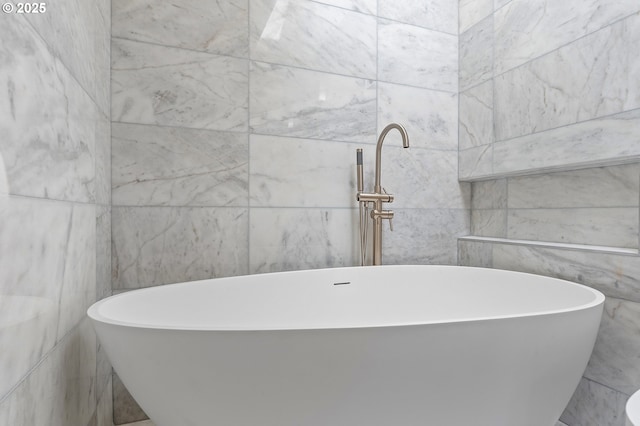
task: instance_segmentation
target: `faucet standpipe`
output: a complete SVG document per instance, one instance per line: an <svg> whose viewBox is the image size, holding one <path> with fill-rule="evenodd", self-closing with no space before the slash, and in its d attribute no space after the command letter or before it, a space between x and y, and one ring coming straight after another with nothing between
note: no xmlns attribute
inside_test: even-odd
<svg viewBox="0 0 640 426"><path fill-rule="evenodd" d="M373 265L382 265L382 219L389 219L390 230L393 231L392 220L395 213L391 210L383 210L382 202L389 203L393 202L394 198L392 194L388 194L385 189L381 187L381 159L382 145L387 134L393 129L397 129L401 135L404 149L409 147L409 140L408 135L404 127L396 123L391 123L384 128L378 139L376 147L376 158L375 181L374 189L373 193L367 193L363 192L364 185L363 180L362 149L357 149L357 193L356 198L359 203L360 211L360 231L361 253L361 264L364 265L366 258L366 241L368 222L366 215L366 211L368 207L368 203L372 203L373 207L370 214L371 218L374 222L373 231Z"/></svg>

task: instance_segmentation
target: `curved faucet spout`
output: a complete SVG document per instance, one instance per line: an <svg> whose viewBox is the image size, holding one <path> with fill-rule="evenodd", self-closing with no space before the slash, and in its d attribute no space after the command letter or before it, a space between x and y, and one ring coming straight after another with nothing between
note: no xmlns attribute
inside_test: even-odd
<svg viewBox="0 0 640 426"><path fill-rule="evenodd" d="M392 129L396 129L400 132L402 139L403 148L409 148L409 138L407 132L403 126L399 124L395 123L391 123L384 128L379 137L377 142L376 153L376 157L375 180L374 192L379 193L381 192L381 157L382 145L386 136Z"/></svg>

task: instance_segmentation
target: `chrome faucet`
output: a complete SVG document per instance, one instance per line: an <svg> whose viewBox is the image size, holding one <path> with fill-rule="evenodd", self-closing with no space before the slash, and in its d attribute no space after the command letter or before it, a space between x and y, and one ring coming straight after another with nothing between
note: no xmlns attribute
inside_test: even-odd
<svg viewBox="0 0 640 426"><path fill-rule="evenodd" d="M391 203L394 199L393 195L389 194L381 185L381 160L382 146L385 138L392 129L396 129L401 133L403 148L409 148L409 137L404 127L396 123L391 123L384 128L378 139L376 149L375 181L373 193L367 193L363 192L364 187L363 180L362 149L357 150L357 198L360 208L360 227L361 249L361 264L364 265L366 256L366 236L368 224L368 219L366 214L368 207L368 203L372 203L373 205L370 215L373 220L373 265L382 265L382 219L389 219L390 230L393 231L392 220L395 213L391 210L383 210L383 203Z"/></svg>

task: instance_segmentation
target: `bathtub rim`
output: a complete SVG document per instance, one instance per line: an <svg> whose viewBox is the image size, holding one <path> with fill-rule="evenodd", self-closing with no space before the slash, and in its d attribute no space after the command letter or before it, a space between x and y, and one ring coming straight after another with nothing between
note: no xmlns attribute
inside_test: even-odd
<svg viewBox="0 0 640 426"><path fill-rule="evenodd" d="M589 286L564 279L526 272L515 271L503 269L449 265L412 265L396 265L364 266L370 268L384 268L389 267L398 268L433 267L496 271L560 282L589 292L594 296L592 301L583 304L561 309L549 309L519 314L491 315L480 317L460 318L426 321L397 321L384 324L309 327L273 327L255 326L251 328L245 327L217 327L209 325L203 326L190 326L163 324L148 324L123 321L104 316L99 311L102 305L121 297L144 291L150 291L169 286L173 287L186 284L197 283L221 279L239 279L264 275L270 276L296 274L310 271L327 270L337 271L344 270L356 270L363 266L355 266L331 268L317 268L289 271L273 272L204 279L173 283L128 290L121 293L104 298L92 304L87 310L87 316L93 321L110 325L139 329L205 332L260 332L293 331L346 330L355 329L376 329L383 328L479 322L530 317L535 317L581 311L591 309L600 305L602 310L606 297L602 292Z"/></svg>

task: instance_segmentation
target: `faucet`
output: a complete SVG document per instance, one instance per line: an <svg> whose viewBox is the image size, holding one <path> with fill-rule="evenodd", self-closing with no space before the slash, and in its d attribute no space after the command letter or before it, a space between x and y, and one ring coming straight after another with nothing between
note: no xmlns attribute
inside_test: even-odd
<svg viewBox="0 0 640 426"><path fill-rule="evenodd" d="M357 198L360 208L360 226L362 265L364 265L366 254L366 239L367 225L366 210L368 207L367 203L373 203L373 208L370 214L374 224L373 229L373 265L382 265L382 220L389 219L390 230L393 231L392 220L395 213L391 210L383 210L383 203L391 203L394 199L393 195L388 193L381 185L381 162L382 146L386 136L391 130L396 129L401 133L403 148L409 148L409 137L404 127L396 123L391 123L384 128L378 139L376 147L375 181L373 193L367 193L363 192L362 148L357 150Z"/></svg>

